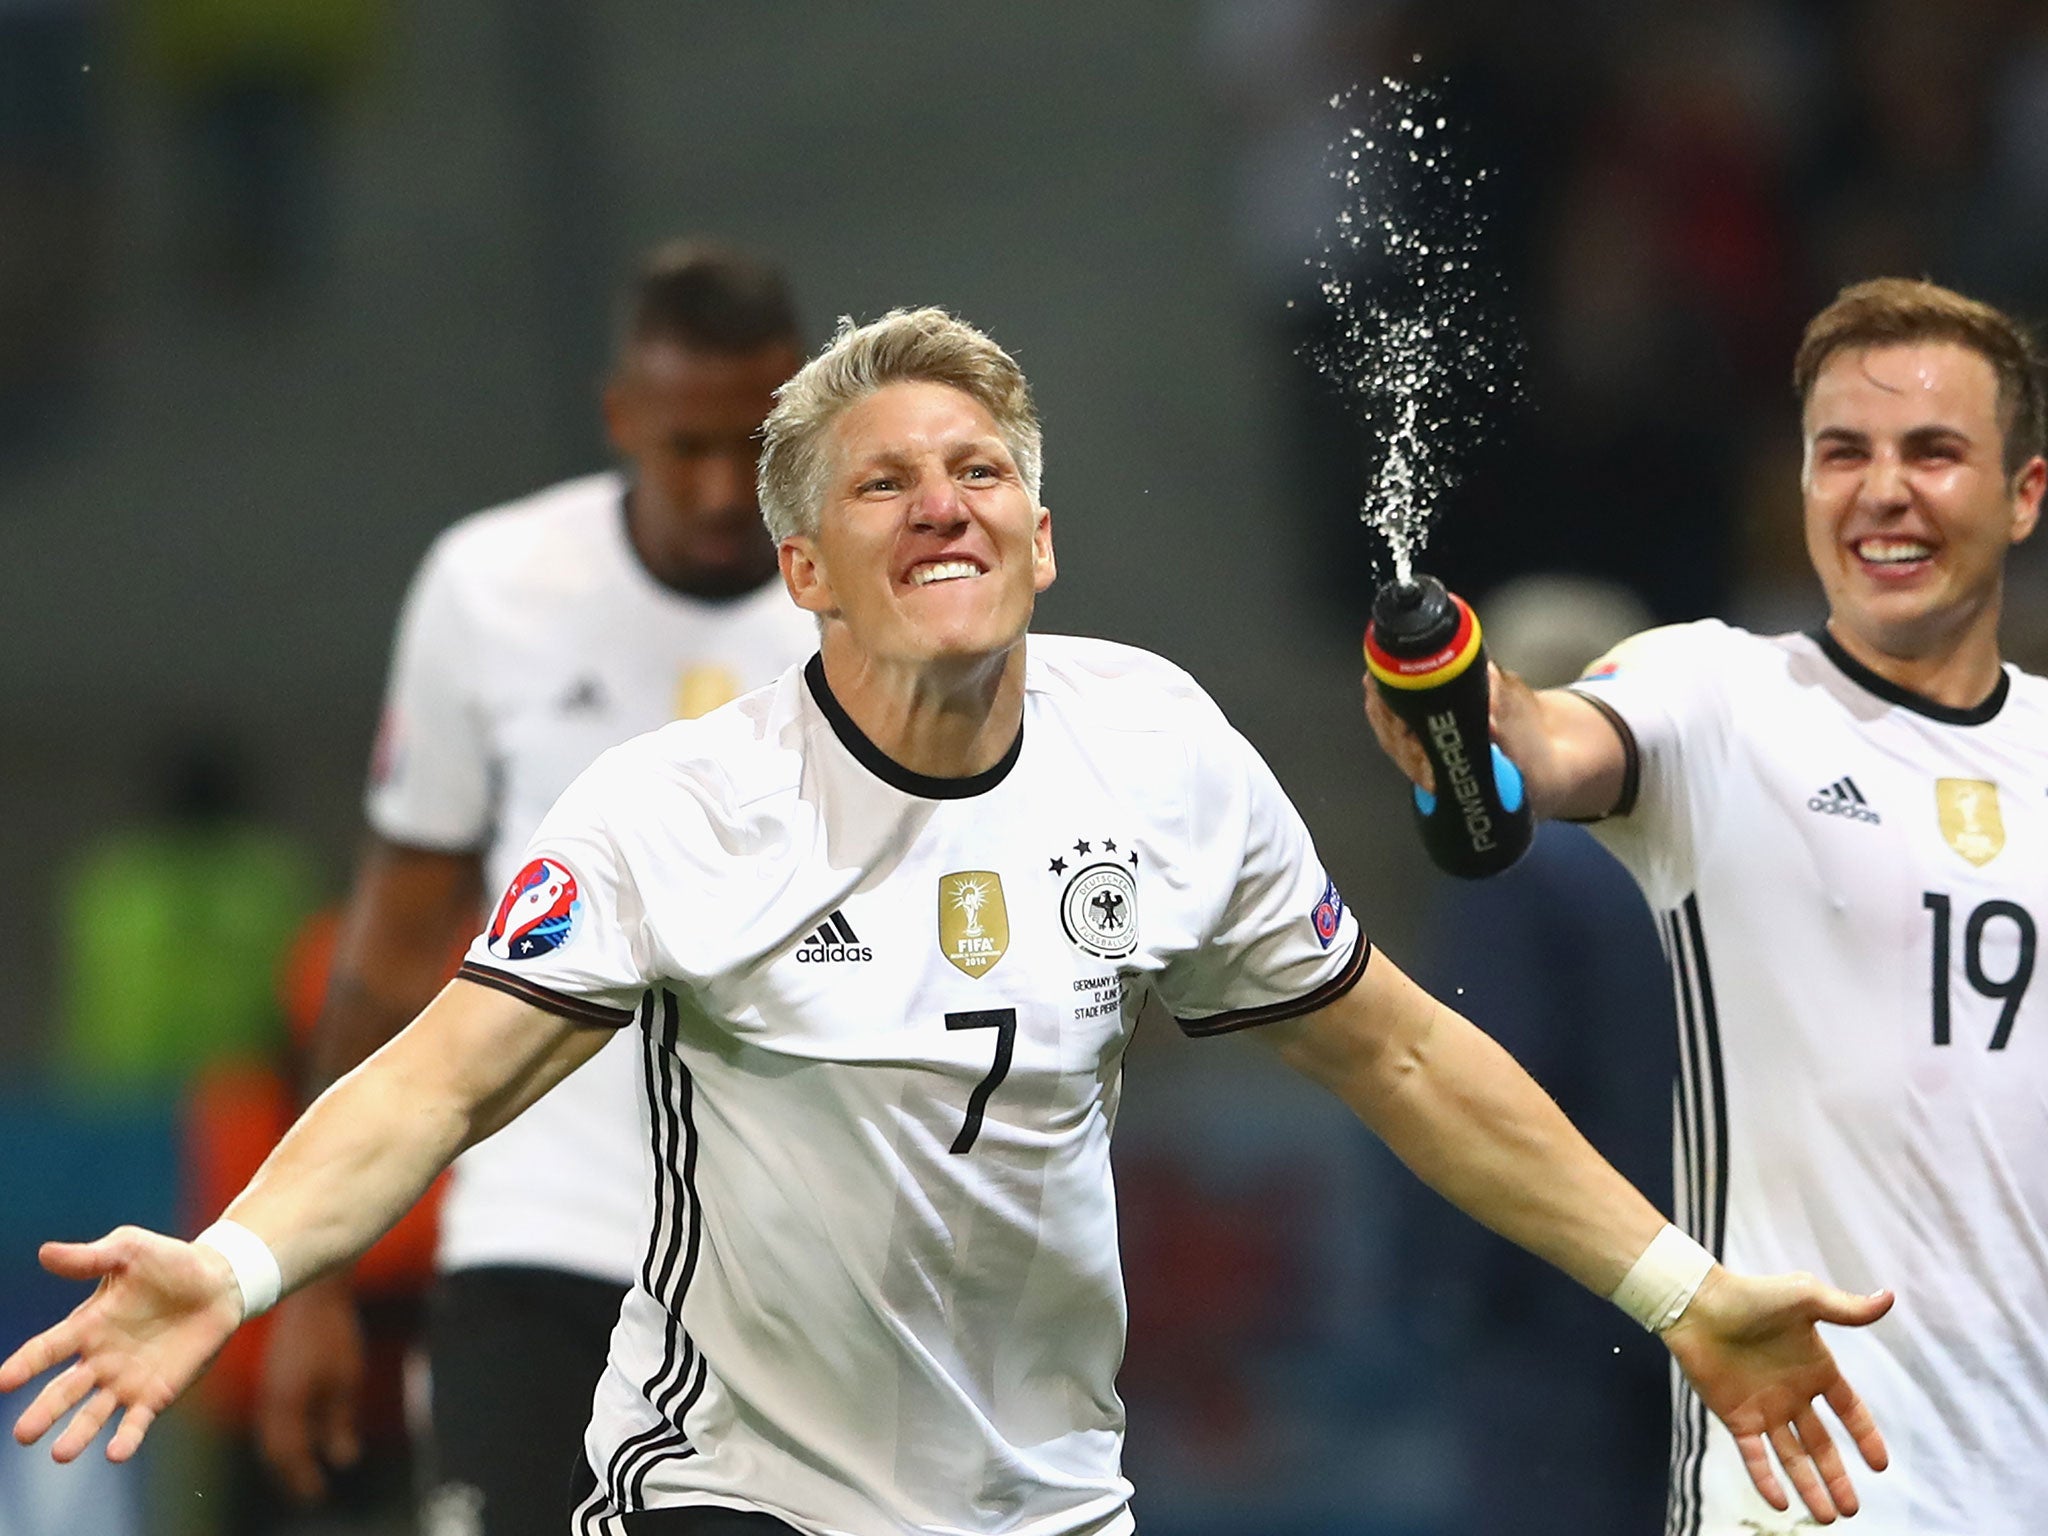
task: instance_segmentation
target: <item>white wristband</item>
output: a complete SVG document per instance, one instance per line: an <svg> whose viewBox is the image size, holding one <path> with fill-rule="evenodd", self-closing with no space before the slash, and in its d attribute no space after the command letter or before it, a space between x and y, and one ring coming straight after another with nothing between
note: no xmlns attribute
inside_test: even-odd
<svg viewBox="0 0 2048 1536"><path fill-rule="evenodd" d="M229 1262L240 1293L244 1321L270 1310L279 1298L282 1287L281 1269L273 1253L260 1237L249 1229L231 1220L221 1218L192 1241L215 1249Z"/></svg>
<svg viewBox="0 0 2048 1536"><path fill-rule="evenodd" d="M1677 1227L1667 1223L1656 1235L1608 1298L1647 1330L1660 1334L1677 1321L1716 1262L1712 1254Z"/></svg>

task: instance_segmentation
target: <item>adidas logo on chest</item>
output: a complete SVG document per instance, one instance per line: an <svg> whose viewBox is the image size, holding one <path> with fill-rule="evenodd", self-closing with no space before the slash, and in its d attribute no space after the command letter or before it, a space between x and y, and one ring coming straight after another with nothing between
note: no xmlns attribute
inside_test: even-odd
<svg viewBox="0 0 2048 1536"><path fill-rule="evenodd" d="M1845 776L1813 793L1807 802L1807 809L1811 812L1839 817L1846 820L1875 824L1881 823L1881 815L1872 808L1851 777Z"/></svg>
<svg viewBox="0 0 2048 1536"><path fill-rule="evenodd" d="M864 962L873 960L872 948L861 943L842 912L835 909L826 921L802 939L795 956L798 963L819 964L831 963Z"/></svg>

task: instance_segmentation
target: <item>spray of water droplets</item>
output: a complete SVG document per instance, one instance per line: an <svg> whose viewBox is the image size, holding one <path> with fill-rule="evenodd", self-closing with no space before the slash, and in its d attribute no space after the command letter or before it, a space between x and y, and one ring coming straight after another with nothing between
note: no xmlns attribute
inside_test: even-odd
<svg viewBox="0 0 2048 1536"><path fill-rule="evenodd" d="M1489 417L1519 392L1520 345L1501 307L1502 284L1484 254L1483 192L1491 173L1468 163L1459 132L1431 87L1387 78L1375 89L1354 88L1331 98L1330 105L1346 125L1329 153L1329 172L1341 189L1342 203L1313 262L1333 323L1305 355L1347 397L1380 439L1381 459L1361 515L1386 538L1397 580L1409 580L1440 496L1459 481L1464 456L1488 431Z"/></svg>

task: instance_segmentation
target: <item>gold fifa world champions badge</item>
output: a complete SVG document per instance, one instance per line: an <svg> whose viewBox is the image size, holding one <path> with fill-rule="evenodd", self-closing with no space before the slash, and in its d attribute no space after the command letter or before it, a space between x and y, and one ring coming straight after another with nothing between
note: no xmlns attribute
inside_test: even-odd
<svg viewBox="0 0 2048 1536"><path fill-rule="evenodd" d="M939 884L939 935L942 952L949 962L970 977L980 977L995 965L1007 950L1010 934L1007 911L999 875L988 871L967 871L942 875Z"/></svg>
<svg viewBox="0 0 2048 1536"><path fill-rule="evenodd" d="M738 697L741 691L738 678L729 669L714 665L699 665L686 668L678 678L673 699L673 717L682 721L699 718Z"/></svg>
<svg viewBox="0 0 2048 1536"><path fill-rule="evenodd" d="M2006 843L1996 785L1987 781L1944 778L1937 780L1936 789L1939 824L1945 840L1962 858L1980 867L1996 857Z"/></svg>

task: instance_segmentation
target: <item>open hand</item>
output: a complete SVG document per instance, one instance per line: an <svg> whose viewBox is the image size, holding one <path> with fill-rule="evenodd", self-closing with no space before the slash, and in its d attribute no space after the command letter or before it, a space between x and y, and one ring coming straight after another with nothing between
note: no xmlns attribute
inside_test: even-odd
<svg viewBox="0 0 2048 1536"><path fill-rule="evenodd" d="M265 1361L257 1412L258 1438L264 1460L292 1496L309 1503L325 1496L327 1467L351 1467L360 1457L358 1414L365 1369L365 1345L354 1298L345 1272L316 1281L284 1300L277 1309Z"/></svg>
<svg viewBox="0 0 2048 1536"><path fill-rule="evenodd" d="M99 1282L95 1292L61 1322L27 1341L0 1365L0 1392L14 1392L48 1368L70 1361L17 1419L14 1434L20 1444L33 1444L70 1410L83 1403L51 1447L56 1461L71 1462L85 1450L117 1410L124 1415L106 1450L109 1461L123 1462L135 1454L151 1424L203 1370L241 1321L241 1295L227 1258L212 1249L124 1225L94 1243L44 1243L38 1255L45 1269L64 1278Z"/></svg>
<svg viewBox="0 0 2048 1536"><path fill-rule="evenodd" d="M1716 1268L1664 1339L1702 1399L1732 1432L1754 1485L1775 1510L1788 1510L1789 1502L1772 1463L1773 1454L1814 1519L1823 1525L1856 1512L1859 1503L1840 1453L1814 1404L1823 1397L1869 1467L1881 1471L1889 1461L1884 1441L1870 1413L1840 1371L1815 1326L1819 1322L1862 1327L1885 1315L1894 1301L1889 1291L1866 1296L1840 1290L1803 1273L1756 1278Z"/></svg>

